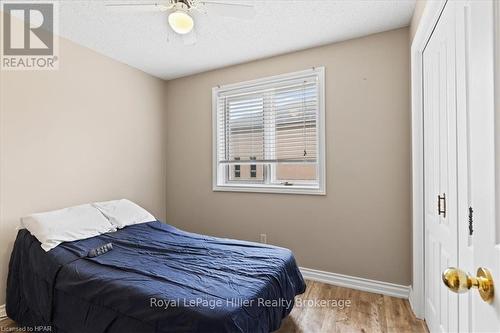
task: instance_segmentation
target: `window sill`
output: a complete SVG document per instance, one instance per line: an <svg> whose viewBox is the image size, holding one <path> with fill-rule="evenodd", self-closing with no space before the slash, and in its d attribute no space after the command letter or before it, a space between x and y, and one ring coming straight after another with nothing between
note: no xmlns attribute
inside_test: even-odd
<svg viewBox="0 0 500 333"><path fill-rule="evenodd" d="M217 185L213 187L213 192L239 192L262 193L292 194L309 195L326 195L326 190L324 189L297 185L292 187L276 186L272 186L250 185L244 184L246 185Z"/></svg>

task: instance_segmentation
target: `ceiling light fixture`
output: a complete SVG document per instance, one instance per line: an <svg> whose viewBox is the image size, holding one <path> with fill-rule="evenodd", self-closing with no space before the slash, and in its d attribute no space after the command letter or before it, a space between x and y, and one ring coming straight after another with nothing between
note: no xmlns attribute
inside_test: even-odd
<svg viewBox="0 0 500 333"><path fill-rule="evenodd" d="M170 26L176 33L181 34L186 34L192 31L194 25L194 21L192 17L188 13L188 7L183 3L179 2L174 6L174 11L170 13L168 17L168 21Z"/></svg>

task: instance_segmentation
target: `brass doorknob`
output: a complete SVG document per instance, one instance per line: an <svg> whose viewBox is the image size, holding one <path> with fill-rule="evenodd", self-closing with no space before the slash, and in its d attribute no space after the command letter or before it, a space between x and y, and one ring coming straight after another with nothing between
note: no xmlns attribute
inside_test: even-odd
<svg viewBox="0 0 500 333"><path fill-rule="evenodd" d="M485 268L479 268L477 271L477 277L470 276L465 272L459 269L451 267L445 270L442 274L442 279L445 285L452 291L456 293L464 293L473 288L478 288L481 298L486 302L490 303L493 301L494 291L494 285L491 273Z"/></svg>

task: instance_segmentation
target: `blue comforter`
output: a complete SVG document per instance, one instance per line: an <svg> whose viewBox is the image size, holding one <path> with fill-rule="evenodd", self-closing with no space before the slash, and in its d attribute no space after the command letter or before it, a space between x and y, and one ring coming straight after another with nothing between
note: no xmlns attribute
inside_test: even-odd
<svg viewBox="0 0 500 333"><path fill-rule="evenodd" d="M127 227L118 231L79 241L64 243L48 252L43 251L37 239L26 230L19 230L12 254L9 269L6 310L9 316L22 325L33 326L43 325L52 327L52 331L63 332L268 332L278 329L282 319L290 313L295 295L305 292L305 284L290 250L278 247L242 241L211 237L186 232L156 221ZM109 242L113 243L113 250L95 258L86 258L89 250Z"/></svg>

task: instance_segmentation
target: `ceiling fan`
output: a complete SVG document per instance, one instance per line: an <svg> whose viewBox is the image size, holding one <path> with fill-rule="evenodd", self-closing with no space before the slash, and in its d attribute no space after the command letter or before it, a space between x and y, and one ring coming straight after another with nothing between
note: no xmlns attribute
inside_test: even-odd
<svg viewBox="0 0 500 333"><path fill-rule="evenodd" d="M137 11L160 11L168 13L168 23L172 30L177 34L183 36L190 34L193 30L195 23L193 16L193 12L212 13L219 15L247 19L252 18L255 14L255 10L253 0L168 0L146 1L127 1L112 0L106 1L105 6L109 9L119 9ZM185 44L194 44L193 38L188 39L184 39Z"/></svg>

